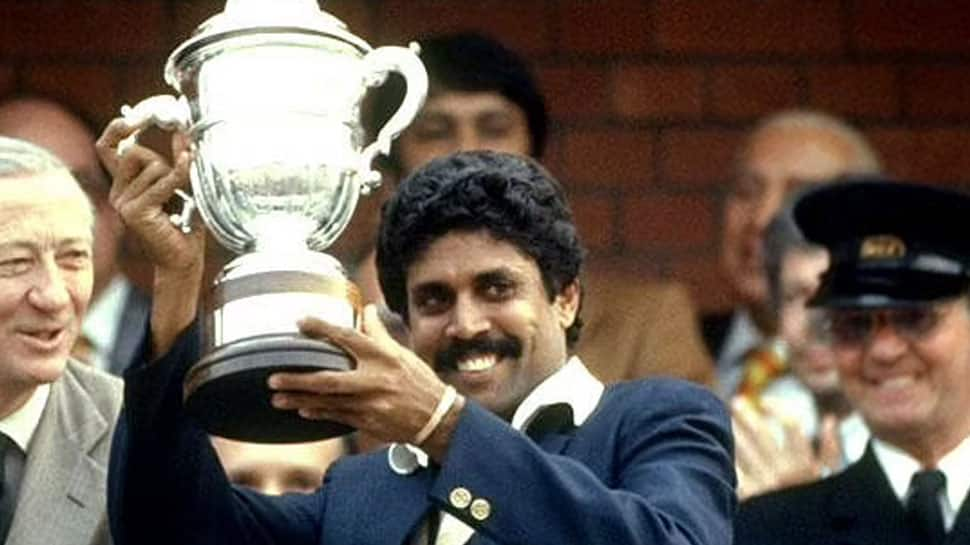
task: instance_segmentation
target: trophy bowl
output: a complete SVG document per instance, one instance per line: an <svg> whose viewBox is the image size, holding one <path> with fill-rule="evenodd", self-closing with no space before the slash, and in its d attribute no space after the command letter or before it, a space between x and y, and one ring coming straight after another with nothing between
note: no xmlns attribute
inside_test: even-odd
<svg viewBox="0 0 970 545"><path fill-rule="evenodd" d="M427 74L414 50L401 47L372 48L347 30L343 23L319 9L314 0L229 0L224 11L203 23L192 37L171 53L165 68L166 81L182 95L151 97L121 111L133 125L176 128L188 134L194 156L190 173L193 196L186 198L188 211L172 219L187 231L191 209L197 209L217 242L239 255L219 271L204 306L204 357L189 370L184 383L185 409L210 433L234 439L263 442L309 441L343 434L352 430L338 422L309 420L271 406L267 378L272 373L286 371L350 370L356 366L349 354L329 342L300 336L295 322L309 314L344 327L356 327L361 307L361 296L337 260L323 252L348 225L359 198L380 184L380 174L370 166L377 153L389 153L391 142L418 114L427 92ZM406 79L408 91L399 109L367 146L359 109L368 88L381 84L390 72L398 72Z"/></svg>

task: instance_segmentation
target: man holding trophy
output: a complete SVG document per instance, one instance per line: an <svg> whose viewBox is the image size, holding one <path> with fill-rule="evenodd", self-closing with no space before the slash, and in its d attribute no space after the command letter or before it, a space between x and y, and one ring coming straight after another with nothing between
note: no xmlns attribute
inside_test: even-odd
<svg viewBox="0 0 970 545"><path fill-rule="evenodd" d="M255 73L247 59L279 61L311 41L326 40L325 61L349 70L355 81L366 49L339 27L300 27L309 10L288 22L259 27L230 1L223 20L214 20L174 53L167 72L191 101L139 105L108 125L97 146L114 179L110 200L156 264L150 347L144 347L145 363L126 372L125 408L112 449L108 508L116 544L276 543L289 545L510 543L729 543L735 501L730 422L721 401L701 387L667 379L603 386L572 353L581 325L579 275L584 252L560 184L532 159L493 152L467 152L434 160L401 183L382 213L377 256L379 279L389 307L405 319L412 350L396 342L383 326L374 305L344 313L339 274L319 274L326 259L311 254L337 236L359 187L368 184L369 156L357 137L357 98L320 109L290 102L247 102L229 93L209 98L221 78ZM272 497L229 485L205 431L284 441L356 428L391 445L379 451L336 461L315 493ZM186 189L191 177L192 197L209 229L239 236L242 262L228 266L214 288L217 309L203 312L207 337L200 343L198 312L204 253L201 223L185 214L169 216L164 206ZM149 120L182 128L172 168L133 138ZM212 330L262 320L268 312L277 320L289 319L292 330L225 334L214 344ZM349 120L320 132L317 155L309 151L307 137L334 118ZM335 304L265 306L266 301L289 303L309 299ZM402 105L405 125L416 108ZM233 110L217 99L245 104ZM304 228L308 218L324 232ZM406 61L381 64L399 69Z"/></svg>

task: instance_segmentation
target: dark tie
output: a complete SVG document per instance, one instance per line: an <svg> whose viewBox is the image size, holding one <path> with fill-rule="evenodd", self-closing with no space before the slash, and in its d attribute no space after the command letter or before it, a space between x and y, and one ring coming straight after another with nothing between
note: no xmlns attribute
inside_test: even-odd
<svg viewBox="0 0 970 545"><path fill-rule="evenodd" d="M945 538L945 531L940 498L940 494L944 489L946 482L945 475L938 470L923 470L914 474L911 482L907 508L908 515L922 542L928 545L939 545L943 543Z"/></svg>
<svg viewBox="0 0 970 545"><path fill-rule="evenodd" d="M17 491L22 458L18 446L5 434L0 431L0 543L5 543L16 507Z"/></svg>

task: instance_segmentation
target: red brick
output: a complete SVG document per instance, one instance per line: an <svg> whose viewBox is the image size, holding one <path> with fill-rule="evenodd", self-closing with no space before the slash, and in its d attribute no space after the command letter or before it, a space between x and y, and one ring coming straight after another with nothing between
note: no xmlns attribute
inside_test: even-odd
<svg viewBox="0 0 970 545"><path fill-rule="evenodd" d="M910 0L857 0L849 3L849 31L854 47L862 51L895 52L970 52L970 10L964 2Z"/></svg>
<svg viewBox="0 0 970 545"><path fill-rule="evenodd" d="M45 95L66 102L79 110L97 122L102 122L117 114L121 104L115 92L114 70L109 66L92 64L45 64L35 63L25 70L22 79L22 86L25 93Z"/></svg>
<svg viewBox="0 0 970 545"><path fill-rule="evenodd" d="M0 34L0 49L6 56L65 56L72 57L97 55L112 59L142 55L165 47L168 25L161 1L147 0L139 2L74 1L40 2L5 2L0 5L0 20L16 24L6 24Z"/></svg>
<svg viewBox="0 0 970 545"><path fill-rule="evenodd" d="M734 297L720 268L719 257L716 251L709 250L705 252L697 252L690 256L682 257L672 263L670 277L688 284L696 309L699 313L710 312L730 308L734 303Z"/></svg>
<svg viewBox="0 0 970 545"><path fill-rule="evenodd" d="M675 248L681 250L706 244L716 236L716 210L712 199L703 195L665 195L653 193L625 198L621 203L620 231L623 236L625 248L634 249Z"/></svg>
<svg viewBox="0 0 970 545"><path fill-rule="evenodd" d="M837 53L843 49L844 41L840 31L840 3L835 1L819 2L803 2L799 0L780 0L768 2L761 0L714 0L706 2L693 2L678 0L658 0L655 5L655 23L658 45L664 50L675 52L726 54L768 54L789 55Z"/></svg>
<svg viewBox="0 0 970 545"><path fill-rule="evenodd" d="M589 251L599 253L609 252L617 243L614 222L616 215L616 207L612 198L603 194L570 192L570 201L581 239Z"/></svg>
<svg viewBox="0 0 970 545"><path fill-rule="evenodd" d="M808 72L809 102L813 107L842 116L886 119L897 117L900 111L900 101L896 68L887 65L839 64L813 67Z"/></svg>
<svg viewBox="0 0 970 545"><path fill-rule="evenodd" d="M347 30L363 39L375 47L386 44L375 41L378 38L374 15L373 3L356 0L328 0L320 3L322 9L338 18L347 26Z"/></svg>
<svg viewBox="0 0 970 545"><path fill-rule="evenodd" d="M120 70L118 96L121 103L133 105L139 101L150 96L160 94L170 94L175 95L176 91L165 82L163 74L165 58L159 57L152 61L122 66Z"/></svg>
<svg viewBox="0 0 970 545"><path fill-rule="evenodd" d="M660 136L658 154L660 176L665 184L669 183L678 186L692 186L713 189L721 185L731 178L736 151L743 136L742 132L715 129L697 130L675 129L663 131Z"/></svg>
<svg viewBox="0 0 970 545"><path fill-rule="evenodd" d="M649 52L655 49L651 35L652 23L648 4L634 1L584 0L565 0L557 3L557 16L560 28L559 47L563 51L606 55L611 54L625 54Z"/></svg>
<svg viewBox="0 0 970 545"><path fill-rule="evenodd" d="M569 66L540 69L537 73L540 87L545 95L550 116L560 120L570 120L607 115L610 109L608 97L609 85L606 69L583 66Z"/></svg>
<svg viewBox="0 0 970 545"><path fill-rule="evenodd" d="M652 179L654 141L652 135L646 132L614 130L576 130L565 135L561 142L564 166L564 176L574 184L585 188L598 187L642 187L651 183Z"/></svg>
<svg viewBox="0 0 970 545"><path fill-rule="evenodd" d="M197 27L211 17L221 13L226 6L226 2L222 0L184 0L172 3L173 19L172 32L170 37L172 47L191 37Z"/></svg>
<svg viewBox="0 0 970 545"><path fill-rule="evenodd" d="M747 65L713 68L711 75L711 84L710 103L707 110L720 118L751 120L767 112L798 106L800 90L800 79L796 69L777 65L757 66Z"/></svg>
<svg viewBox="0 0 970 545"><path fill-rule="evenodd" d="M376 10L375 24L382 43L399 44L425 34L472 29L487 33L511 48L526 55L530 55L550 51L552 44L551 32L548 23L551 19L545 2L526 2L519 0L481 0L474 2L446 2L435 0L384 0Z"/></svg>
<svg viewBox="0 0 970 545"><path fill-rule="evenodd" d="M883 158L887 172L902 178L931 183L970 183L970 128L930 128L926 129L887 129L873 130L868 133Z"/></svg>
<svg viewBox="0 0 970 545"><path fill-rule="evenodd" d="M904 111L911 117L929 120L937 120L943 118L952 119L956 118L965 119L970 118L970 68L963 66L923 66L904 71L903 82L903 97Z"/></svg>
<svg viewBox="0 0 970 545"><path fill-rule="evenodd" d="M179 0L173 3L174 19L172 36L173 40L173 46L189 38L197 27L210 17L221 13L226 5L226 0ZM375 30L373 22L371 3L354 0L329 0L324 2L317 1L321 9L341 20L350 32L359 36L372 45L377 46L373 41Z"/></svg>
<svg viewBox="0 0 970 545"><path fill-rule="evenodd" d="M696 119L702 117L703 75L701 71L692 67L631 65L617 68L613 75L612 82L614 107L617 113L623 116L634 118L647 118L670 119L681 118Z"/></svg>

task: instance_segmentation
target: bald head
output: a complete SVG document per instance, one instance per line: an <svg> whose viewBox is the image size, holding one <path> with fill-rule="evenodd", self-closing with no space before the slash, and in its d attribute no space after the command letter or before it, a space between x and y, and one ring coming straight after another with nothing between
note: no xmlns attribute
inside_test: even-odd
<svg viewBox="0 0 970 545"><path fill-rule="evenodd" d="M89 195L96 197L107 193L108 181L101 168L94 147L96 136L84 121L61 105L49 100L38 98L21 98L8 101L0 104L0 135L21 139L38 145L48 150L60 159L77 178Z"/></svg>
<svg viewBox="0 0 970 545"><path fill-rule="evenodd" d="M778 212L788 196L807 185L829 181L842 176L878 173L881 168L877 154L860 132L839 119L819 112L804 110L789 110L767 117L755 126L739 150L734 180L725 203L721 250L722 268L741 302L751 310L762 311L767 305L767 288L762 251L764 229Z"/></svg>

